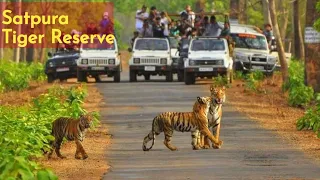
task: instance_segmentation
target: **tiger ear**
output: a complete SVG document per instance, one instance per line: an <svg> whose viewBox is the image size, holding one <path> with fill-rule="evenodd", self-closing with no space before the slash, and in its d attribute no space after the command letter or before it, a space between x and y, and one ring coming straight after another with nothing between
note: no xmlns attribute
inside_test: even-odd
<svg viewBox="0 0 320 180"><path fill-rule="evenodd" d="M203 104L204 103L202 98L201 97L197 97L198 102L201 104Z"/></svg>
<svg viewBox="0 0 320 180"><path fill-rule="evenodd" d="M224 90L226 90L226 87L224 86L221 88Z"/></svg>
<svg viewBox="0 0 320 180"><path fill-rule="evenodd" d="M214 90L214 86L212 85L210 85L210 91L212 92Z"/></svg>

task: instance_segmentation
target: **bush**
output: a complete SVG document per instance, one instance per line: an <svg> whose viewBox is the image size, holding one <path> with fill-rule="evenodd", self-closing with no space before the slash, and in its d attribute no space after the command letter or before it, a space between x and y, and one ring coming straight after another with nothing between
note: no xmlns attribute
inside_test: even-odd
<svg viewBox="0 0 320 180"><path fill-rule="evenodd" d="M307 129L312 129L316 134L317 132L317 137L320 138L320 94L317 94L316 102L316 106L313 108L308 109L306 113L302 118L298 119L297 123L296 125L298 130Z"/></svg>
<svg viewBox="0 0 320 180"><path fill-rule="evenodd" d="M245 88L248 90L256 92L260 92L261 90L259 89L259 85L262 80L264 80L265 76L264 75L261 71L256 71L252 72L244 76L245 82Z"/></svg>
<svg viewBox="0 0 320 180"><path fill-rule="evenodd" d="M289 94L288 101L289 105L297 107L301 106L305 106L310 103L310 102L313 98L314 92L312 88L305 85L304 82L304 64L300 61L292 59L290 64L289 71L289 77L287 82L283 84L283 87L284 91L288 91L288 96Z"/></svg>
<svg viewBox="0 0 320 180"><path fill-rule="evenodd" d="M226 76L222 76L218 75L218 76L213 78L214 84L218 86L222 86L220 87L224 86L228 86L228 78Z"/></svg>
<svg viewBox="0 0 320 180"><path fill-rule="evenodd" d="M22 90L28 87L29 87L29 82L33 80L36 81L40 81L45 80L44 68L42 64L40 63L33 63L29 64L25 63L18 63L7 61L0 61L0 92L15 90Z"/></svg>
<svg viewBox="0 0 320 180"><path fill-rule="evenodd" d="M39 166L35 161L35 158L43 157L43 150L46 151L50 150L49 142L54 139L51 135L51 130L52 122L59 117L64 116L78 118L81 114L86 112L81 106L86 95L86 88L81 86L67 89L60 87L55 87L49 90L48 94L43 94L36 98L35 98L31 107L22 107L0 106L0 140L1 146L6 148L0 148L0 179L52 179L57 179L57 177L50 171ZM98 121L98 113L94 122L96 125Z"/></svg>

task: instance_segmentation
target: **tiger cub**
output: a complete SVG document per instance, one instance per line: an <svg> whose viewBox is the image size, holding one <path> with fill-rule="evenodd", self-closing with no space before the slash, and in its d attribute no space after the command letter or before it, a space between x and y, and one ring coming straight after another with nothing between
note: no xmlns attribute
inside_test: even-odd
<svg viewBox="0 0 320 180"><path fill-rule="evenodd" d="M213 135L218 141L220 137L220 129L222 114L222 105L225 101L226 97L225 90L227 89L223 86L222 88L218 88L211 85L210 88L211 98L212 96L213 100L211 103L209 110L211 116L212 117L208 119L208 127L213 129L212 130ZM210 147L209 140L207 137L202 134L199 133L197 142L199 146L205 149L207 149ZM217 146L214 144L211 146L214 148L221 148L221 146Z"/></svg>
<svg viewBox="0 0 320 180"><path fill-rule="evenodd" d="M216 146L220 146L222 143L222 141L219 141L215 138L213 136L208 128L208 122L207 117L212 98L210 97L198 97L194 104L192 112L165 112L158 115L153 119L152 129L148 135L144 138L142 148L144 151L148 151L153 147L155 140L155 136L161 134L159 133L164 132L165 137L164 144L167 148L173 151L177 150L177 148L171 144L171 140L174 130L182 132L191 132L193 149L197 150L201 148L197 145L197 134L199 131L207 136ZM146 146L151 139L153 144L148 149Z"/></svg>
<svg viewBox="0 0 320 180"><path fill-rule="evenodd" d="M52 124L52 134L55 138L55 140L51 143L52 147L48 156L48 158L51 158L54 149L58 157L63 158L67 158L61 154L60 151L60 147L62 143L64 137L69 141L75 141L77 149L76 148L75 158L77 159L81 159L81 154L83 159L89 158L83 147L81 142L83 141L85 135L85 131L91 126L93 119L93 118L91 114L86 114L77 119L64 117L61 117L55 120Z"/></svg>

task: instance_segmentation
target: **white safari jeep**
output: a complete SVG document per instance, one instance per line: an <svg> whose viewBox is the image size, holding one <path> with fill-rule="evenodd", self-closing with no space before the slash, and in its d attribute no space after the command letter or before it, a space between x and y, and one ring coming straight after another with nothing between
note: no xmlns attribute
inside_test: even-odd
<svg viewBox="0 0 320 180"><path fill-rule="evenodd" d="M82 44L80 50L80 56L77 62L77 75L78 81L82 82L87 81L87 76L89 75L95 78L98 83L100 80L99 75L106 75L114 78L114 82L120 82L120 73L122 69L120 57L120 53L118 53L117 41L114 38L114 43L110 44L104 41L102 43L96 38L92 43Z"/></svg>
<svg viewBox="0 0 320 180"><path fill-rule="evenodd" d="M137 38L134 44L133 49L129 48L128 51L132 52L132 56L129 61L129 66L130 72L129 74L130 78L130 82L134 82L137 81L137 76L144 76L146 80L150 80L150 75L161 75L159 76L165 75L167 82L173 82L172 63L171 52L169 42L167 38Z"/></svg>
<svg viewBox="0 0 320 180"><path fill-rule="evenodd" d="M210 78L218 76L218 75L227 76L229 84L232 82L232 73L233 61L230 55L227 40L222 38L206 37L198 37L191 40L189 48L188 58L184 58L184 78L185 84L189 85L190 84L194 84L197 77L205 78L204 77Z"/></svg>
<svg viewBox="0 0 320 180"><path fill-rule="evenodd" d="M235 43L234 56L234 70L246 72L254 71L258 70L266 74L272 74L275 70L278 59L277 57L270 53L271 52L268 45L266 38L263 34L259 33L251 26L245 25L231 24L231 36Z"/></svg>

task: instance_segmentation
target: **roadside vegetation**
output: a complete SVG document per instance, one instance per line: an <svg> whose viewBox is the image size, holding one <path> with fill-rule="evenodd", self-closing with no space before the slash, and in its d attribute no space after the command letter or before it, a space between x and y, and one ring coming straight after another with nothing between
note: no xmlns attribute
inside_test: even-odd
<svg viewBox="0 0 320 180"><path fill-rule="evenodd" d="M17 91L22 90L28 88L31 81L42 81L46 79L46 77L44 73L44 68L43 64L39 63L17 63L10 61L6 61L2 60L1 62L0 60L0 93L13 90Z"/></svg>
<svg viewBox="0 0 320 180"><path fill-rule="evenodd" d="M7 148L0 148L0 179L57 179L57 177L50 169L44 168L37 163L37 159L43 156L43 151L48 151L50 147L49 142L55 138L51 136L51 123L57 118L63 116L78 118L82 113L86 113L86 110L82 108L83 101L87 94L87 88L81 85L77 87L73 86L69 88L65 88L58 86L50 88L48 92L40 95L39 97L35 98L31 104L17 107L9 106L0 106L0 126L2 127L0 131L0 138L1 146ZM96 113L94 125L97 125L99 117L99 113Z"/></svg>
<svg viewBox="0 0 320 180"><path fill-rule="evenodd" d="M283 96L286 100L289 106L306 110L305 116L297 119L296 126L298 130L308 129L309 130L313 130L317 135L320 139L320 94L315 94L313 88L305 85L304 80L304 63L296 59L292 59L288 70L289 72L289 77L287 82L280 86ZM282 72L276 72L273 76L269 77L265 76L261 71L257 71L244 74L241 72L234 72L234 80L240 80L243 84L245 92L260 94L262 93L264 94L273 93L264 85L267 80L267 85L278 86L274 83L278 83L273 80L274 76L278 76ZM220 76L214 79L214 84L221 86L224 85L230 87L227 83L226 78Z"/></svg>

